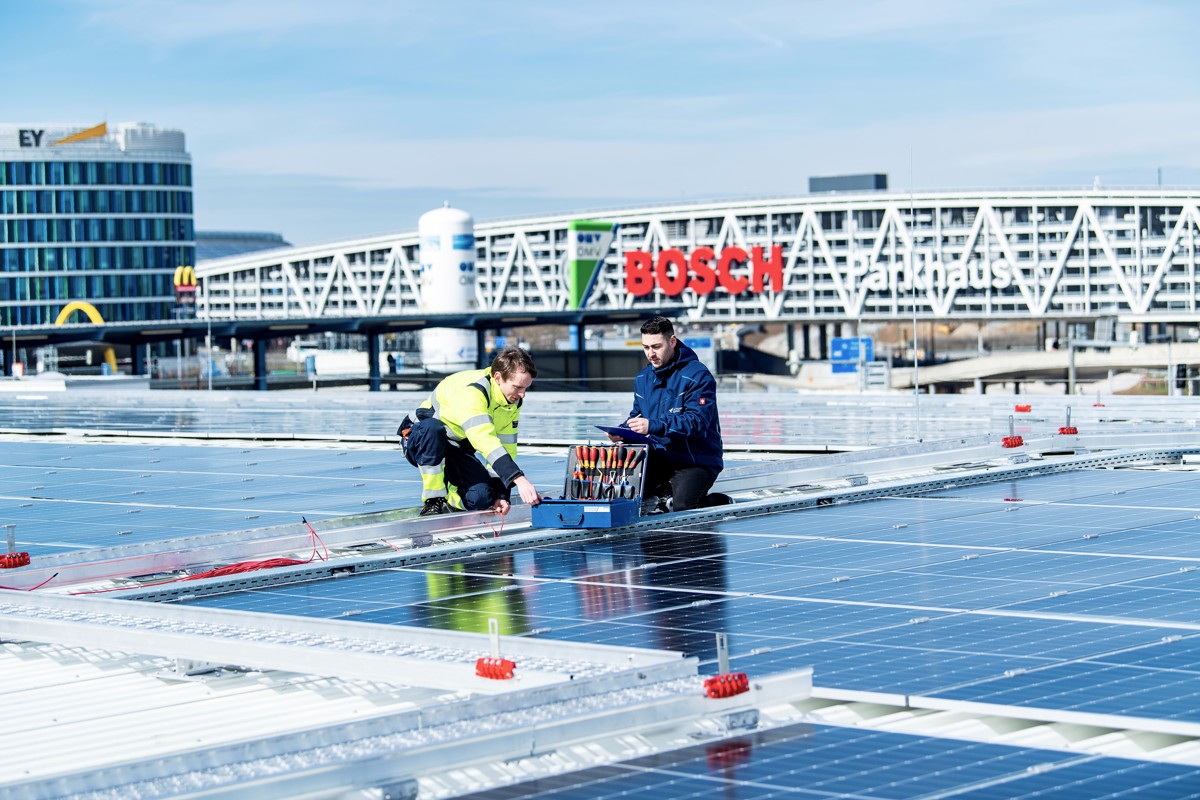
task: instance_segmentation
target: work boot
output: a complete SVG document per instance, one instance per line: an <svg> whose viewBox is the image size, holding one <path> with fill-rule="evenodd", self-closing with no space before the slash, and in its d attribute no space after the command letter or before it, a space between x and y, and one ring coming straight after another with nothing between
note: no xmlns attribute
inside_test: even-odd
<svg viewBox="0 0 1200 800"><path fill-rule="evenodd" d="M713 507L733 504L733 500L729 495L722 493L710 493L706 497L702 507Z"/></svg>
<svg viewBox="0 0 1200 800"><path fill-rule="evenodd" d="M650 515L666 513L672 511L673 498L669 496L648 497L642 504L642 515Z"/></svg>
<svg viewBox="0 0 1200 800"><path fill-rule="evenodd" d="M419 514L421 516L428 516L454 512L457 510L448 503L444 497L435 497L426 499Z"/></svg>

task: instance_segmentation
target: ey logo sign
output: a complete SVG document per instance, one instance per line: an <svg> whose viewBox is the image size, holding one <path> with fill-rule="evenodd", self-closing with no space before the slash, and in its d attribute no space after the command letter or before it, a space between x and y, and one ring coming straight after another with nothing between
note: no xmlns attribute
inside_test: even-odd
<svg viewBox="0 0 1200 800"><path fill-rule="evenodd" d="M45 143L45 146L56 146L107 136L107 126L105 122L91 128L86 129L56 140ZM44 129L18 129L18 143L21 148L31 148L42 147L46 132Z"/></svg>

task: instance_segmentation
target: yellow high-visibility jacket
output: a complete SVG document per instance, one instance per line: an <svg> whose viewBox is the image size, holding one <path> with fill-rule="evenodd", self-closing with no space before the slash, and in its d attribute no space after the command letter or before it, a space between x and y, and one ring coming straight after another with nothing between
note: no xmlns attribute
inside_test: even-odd
<svg viewBox="0 0 1200 800"><path fill-rule="evenodd" d="M516 464L517 430L522 402L509 403L493 380L491 368L485 368L455 373L442 380L431 395L419 408L417 417L427 417L430 412L419 409L432 409L433 415L445 425L449 442L467 452L476 451L483 456L489 468L510 488L523 473Z"/></svg>

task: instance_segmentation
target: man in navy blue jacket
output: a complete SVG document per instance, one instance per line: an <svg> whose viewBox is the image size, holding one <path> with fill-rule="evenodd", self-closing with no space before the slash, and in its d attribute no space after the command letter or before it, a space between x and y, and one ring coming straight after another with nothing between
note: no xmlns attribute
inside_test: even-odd
<svg viewBox="0 0 1200 800"><path fill-rule="evenodd" d="M625 426L652 439L646 473L645 493L648 500L656 495L672 497L672 510L678 511L731 502L726 495L707 495L723 466L723 449L716 398L716 380L692 349L675 337L673 323L664 317L653 317L641 326L643 349L649 363L635 378L633 407ZM611 440L620 441L619 437L610 435Z"/></svg>

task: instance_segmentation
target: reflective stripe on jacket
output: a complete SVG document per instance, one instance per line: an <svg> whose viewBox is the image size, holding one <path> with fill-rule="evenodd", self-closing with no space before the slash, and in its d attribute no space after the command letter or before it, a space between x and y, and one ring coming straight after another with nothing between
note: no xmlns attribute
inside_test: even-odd
<svg viewBox="0 0 1200 800"><path fill-rule="evenodd" d="M419 409L432 409L433 415L445 425L449 442L469 452L473 450L481 454L490 469L509 487L522 473L515 461L517 446L517 429L522 401L510 404L492 378L490 368L455 373L442 380Z"/></svg>

